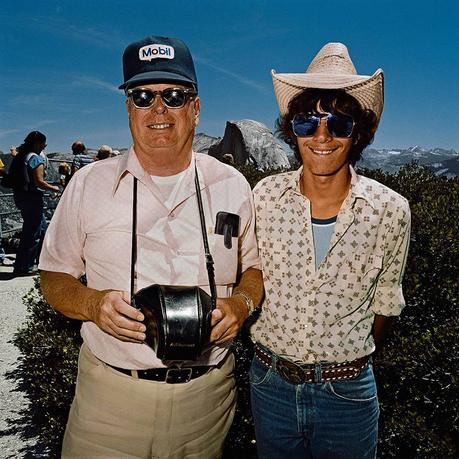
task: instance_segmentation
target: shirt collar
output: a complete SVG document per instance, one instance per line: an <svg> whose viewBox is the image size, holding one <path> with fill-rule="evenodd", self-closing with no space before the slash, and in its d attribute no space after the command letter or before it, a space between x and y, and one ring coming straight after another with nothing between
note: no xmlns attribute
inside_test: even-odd
<svg viewBox="0 0 459 459"><path fill-rule="evenodd" d="M153 186L150 175L144 170L139 161L133 147L131 146L127 154L121 156L117 166L112 192L112 196L115 194L118 188L120 181L129 173L135 177L149 188ZM184 181L185 181L194 187L194 165L187 173ZM206 188L206 181L203 173L198 167L198 175L200 183L200 189ZM191 164L196 164L196 155L194 151L192 151Z"/></svg>
<svg viewBox="0 0 459 459"><path fill-rule="evenodd" d="M345 199L353 205L358 198L363 199L375 209L375 205L371 195L368 191L366 186L362 182L362 177L357 174L352 166L349 165L351 176L351 184L350 191L348 195L349 200ZM279 199L289 190L291 190L297 194L301 194L300 187L300 181L303 169L302 165L298 170L294 171L291 176L289 181L279 191Z"/></svg>
<svg viewBox="0 0 459 459"><path fill-rule="evenodd" d="M350 201L353 205L358 198L365 200L374 210L375 208L375 204L371 194L369 192L363 182L363 177L357 174L352 166L349 166L351 174L351 186L349 195L351 199Z"/></svg>
<svg viewBox="0 0 459 459"><path fill-rule="evenodd" d="M292 190L294 192L301 194L300 187L300 179L302 174L303 168L303 166L300 166L300 168L292 173L289 180L279 191L279 198L281 198L288 190Z"/></svg>
<svg viewBox="0 0 459 459"><path fill-rule="evenodd" d="M148 175L139 162L134 150L132 146L131 146L127 154L121 156L117 166L113 187L112 192L113 196L116 192L120 182L123 177L125 177L127 172L128 172L137 178L139 181L147 183L147 179Z"/></svg>

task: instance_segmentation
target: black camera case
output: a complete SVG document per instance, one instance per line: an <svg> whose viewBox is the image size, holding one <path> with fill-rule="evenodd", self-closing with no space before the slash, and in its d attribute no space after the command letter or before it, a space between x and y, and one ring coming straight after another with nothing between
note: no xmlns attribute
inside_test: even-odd
<svg viewBox="0 0 459 459"><path fill-rule="evenodd" d="M155 352L158 358L162 360L196 360L210 340L211 326L212 298L205 291L198 287L184 287L159 285L155 284L139 290L134 296L135 306L141 310L145 317L144 323L146 327L146 342Z"/></svg>

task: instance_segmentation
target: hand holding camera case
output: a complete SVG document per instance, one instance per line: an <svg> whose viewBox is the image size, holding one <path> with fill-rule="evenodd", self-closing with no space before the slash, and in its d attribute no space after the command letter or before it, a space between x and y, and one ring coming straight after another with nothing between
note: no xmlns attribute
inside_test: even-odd
<svg viewBox="0 0 459 459"><path fill-rule="evenodd" d="M211 326L212 299L205 291L198 287L184 287L157 285L152 285L138 291L135 295L135 303L145 316L146 334L146 342L156 353L159 359L176 360L195 360L199 357L210 338Z"/></svg>

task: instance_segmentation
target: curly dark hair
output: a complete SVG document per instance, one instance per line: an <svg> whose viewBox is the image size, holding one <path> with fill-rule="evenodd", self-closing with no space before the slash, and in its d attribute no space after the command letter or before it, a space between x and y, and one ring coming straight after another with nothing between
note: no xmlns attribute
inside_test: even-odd
<svg viewBox="0 0 459 459"><path fill-rule="evenodd" d="M349 160L352 166L361 158L362 151L372 142L378 124L378 120L374 112L368 109L363 109L357 100L343 90L335 89L306 89L290 101L287 114L278 118L276 122L276 135L281 139L287 143L294 152L296 158L301 164L302 160L299 151L296 137L292 129L291 121L295 114L304 113L308 113L317 114L317 110L318 102L320 102L320 108L325 112L345 114L352 117L355 123L352 135L353 143L349 153Z"/></svg>

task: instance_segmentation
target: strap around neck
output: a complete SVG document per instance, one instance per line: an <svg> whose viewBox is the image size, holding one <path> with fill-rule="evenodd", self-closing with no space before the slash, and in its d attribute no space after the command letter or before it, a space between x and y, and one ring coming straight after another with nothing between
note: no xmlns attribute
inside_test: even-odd
<svg viewBox="0 0 459 459"><path fill-rule="evenodd" d="M195 184L198 207L205 254L206 264L210 289L211 293L212 309L216 308L217 293L216 290L214 270L214 261L209 249L206 227L205 217L202 202L202 198L200 190L200 186L197 167L195 161ZM131 304L134 304L135 282L137 251L137 179L134 175L133 180L133 201L132 224L131 258L131 268L130 291Z"/></svg>

